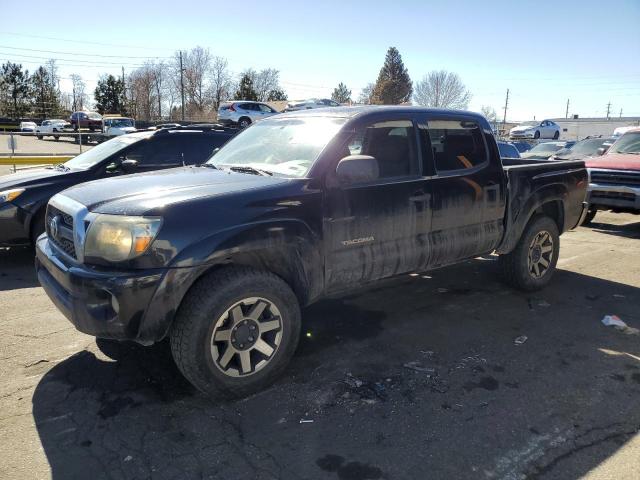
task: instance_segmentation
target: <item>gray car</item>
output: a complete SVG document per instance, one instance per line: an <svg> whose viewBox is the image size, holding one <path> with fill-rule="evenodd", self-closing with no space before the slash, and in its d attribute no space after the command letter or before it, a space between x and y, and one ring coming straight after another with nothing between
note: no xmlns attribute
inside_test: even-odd
<svg viewBox="0 0 640 480"><path fill-rule="evenodd" d="M227 102L221 104L218 110L218 122L223 125L228 126L237 126L244 129L253 123L266 118L280 113L265 103L253 101L233 101Z"/></svg>

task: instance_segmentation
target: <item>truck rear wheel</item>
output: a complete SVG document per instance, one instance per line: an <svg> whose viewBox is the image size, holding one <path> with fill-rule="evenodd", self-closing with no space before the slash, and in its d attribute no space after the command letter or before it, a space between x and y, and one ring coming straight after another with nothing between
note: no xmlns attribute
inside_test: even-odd
<svg viewBox="0 0 640 480"><path fill-rule="evenodd" d="M179 309L170 333L172 355L179 369L190 382L200 390L211 396L244 396L260 390L272 383L284 370L296 350L300 333L300 308L296 297L290 287L279 277L273 274L246 267L227 267L206 276L198 281L188 292Z"/></svg>
<svg viewBox="0 0 640 480"><path fill-rule="evenodd" d="M557 263L559 252L559 234L557 225L550 217L539 215L532 218L522 234L521 238L513 251L498 258L506 281L513 286L522 290L529 291L538 290L545 287L550 281Z"/></svg>

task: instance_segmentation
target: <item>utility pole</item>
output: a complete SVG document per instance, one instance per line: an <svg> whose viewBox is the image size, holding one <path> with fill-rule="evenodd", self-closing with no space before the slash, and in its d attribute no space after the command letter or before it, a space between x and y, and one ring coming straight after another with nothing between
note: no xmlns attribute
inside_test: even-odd
<svg viewBox="0 0 640 480"><path fill-rule="evenodd" d="M622 108L621 108L619 116L619 118L622 118L623 110Z"/></svg>
<svg viewBox="0 0 640 480"><path fill-rule="evenodd" d="M124 104L122 110L125 110L126 108L126 90L125 81L124 66L122 66L122 75L123 95L123 102ZM123 111L121 114L125 114Z"/></svg>
<svg viewBox="0 0 640 480"><path fill-rule="evenodd" d="M607 108L606 119L609 120L610 116L610 112L611 102L609 101L608 105L607 103Z"/></svg>
<svg viewBox="0 0 640 480"><path fill-rule="evenodd" d="M567 100L566 108L565 119L569 118L568 117L569 107L570 102L568 98Z"/></svg>
<svg viewBox="0 0 640 480"><path fill-rule="evenodd" d="M183 72L184 72L183 65L182 53L180 50L179 54L180 62L180 73L181 95L181 113L182 121L186 120L185 119L184 91Z"/></svg>
<svg viewBox="0 0 640 480"><path fill-rule="evenodd" d="M507 89L506 95L506 99L504 108L503 125L503 131L506 127L506 117L508 105L509 95L509 89Z"/></svg>

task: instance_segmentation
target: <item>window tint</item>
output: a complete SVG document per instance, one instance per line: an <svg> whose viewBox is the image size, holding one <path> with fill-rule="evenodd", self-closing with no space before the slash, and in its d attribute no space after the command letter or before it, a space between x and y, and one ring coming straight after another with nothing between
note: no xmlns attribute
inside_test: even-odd
<svg viewBox="0 0 640 480"><path fill-rule="evenodd" d="M477 123L464 120L433 120L428 122L428 131L435 165L437 172L441 172L468 169L484 163L487 159L487 154L481 130Z"/></svg>
<svg viewBox="0 0 640 480"><path fill-rule="evenodd" d="M140 166L151 167L179 166L183 164L183 147L188 139L185 137L179 137L176 135L169 134L165 137L159 138L152 138L148 140L139 142L129 149L126 154L127 159L136 160Z"/></svg>
<svg viewBox="0 0 640 480"><path fill-rule="evenodd" d="M387 178L417 174L417 157L414 126L410 120L398 120L381 122L369 125L357 131L348 144L348 151L343 156L360 154L373 156L377 159L381 178Z"/></svg>
<svg viewBox="0 0 640 480"><path fill-rule="evenodd" d="M273 109L267 105L263 104L259 104L258 106L261 111L263 112L272 113L273 111Z"/></svg>
<svg viewBox="0 0 640 480"><path fill-rule="evenodd" d="M247 103L240 105L240 108L250 111L254 111L258 110L257 105L248 103Z"/></svg>

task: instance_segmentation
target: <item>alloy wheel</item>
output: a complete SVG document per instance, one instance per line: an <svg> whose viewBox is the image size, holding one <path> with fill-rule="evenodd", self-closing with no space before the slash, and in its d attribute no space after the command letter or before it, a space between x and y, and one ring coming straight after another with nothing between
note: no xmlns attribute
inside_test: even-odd
<svg viewBox="0 0 640 480"><path fill-rule="evenodd" d="M549 232L544 230L537 233L532 240L528 253L528 271L532 277L538 279L543 277L549 269L553 259L553 250L554 248L553 239Z"/></svg>
<svg viewBox="0 0 640 480"><path fill-rule="evenodd" d="M270 300L260 297L250 297L237 302L227 309L216 321L211 338L211 353L214 365L225 375L233 377L245 377L256 373L266 366L275 355L281 343L283 330L280 311Z"/></svg>

